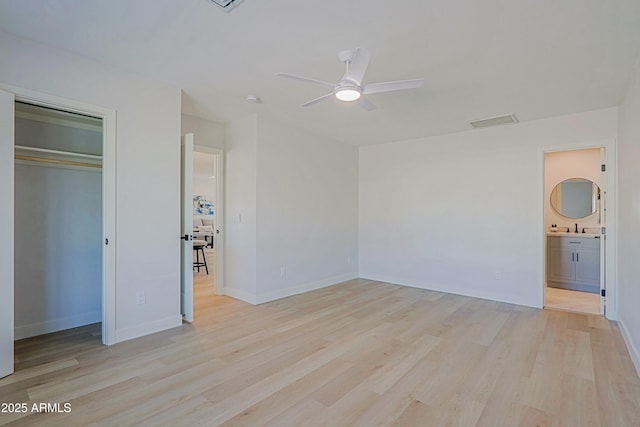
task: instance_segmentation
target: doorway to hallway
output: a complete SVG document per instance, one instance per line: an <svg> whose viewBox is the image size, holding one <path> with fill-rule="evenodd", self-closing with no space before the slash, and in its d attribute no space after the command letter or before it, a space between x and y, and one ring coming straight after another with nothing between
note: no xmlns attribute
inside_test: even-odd
<svg viewBox="0 0 640 427"><path fill-rule="evenodd" d="M224 295L223 270L223 236L222 232L223 216L223 178L224 174L223 154L221 150L195 144L196 135L190 133L183 136L182 149L182 194L181 198L182 224L182 250L181 309L185 320L189 322L194 321L195 312L194 307L195 301L202 292L195 292L199 289L206 289L205 293Z"/></svg>

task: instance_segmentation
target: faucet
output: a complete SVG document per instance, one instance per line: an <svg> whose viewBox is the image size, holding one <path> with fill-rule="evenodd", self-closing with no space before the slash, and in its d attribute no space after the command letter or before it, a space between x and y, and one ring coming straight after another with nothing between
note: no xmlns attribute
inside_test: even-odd
<svg viewBox="0 0 640 427"><path fill-rule="evenodd" d="M578 225L576 222L575 227L575 231L573 232L578 233L579 233L578 229Z"/></svg>

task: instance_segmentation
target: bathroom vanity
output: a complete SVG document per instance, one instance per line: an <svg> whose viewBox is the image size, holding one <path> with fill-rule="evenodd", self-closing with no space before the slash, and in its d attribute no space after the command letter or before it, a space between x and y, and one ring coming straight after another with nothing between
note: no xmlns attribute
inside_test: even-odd
<svg viewBox="0 0 640 427"><path fill-rule="evenodd" d="M552 287L597 293L600 289L600 250L601 240L600 235L585 233L565 233L558 232L547 234L547 284Z"/></svg>

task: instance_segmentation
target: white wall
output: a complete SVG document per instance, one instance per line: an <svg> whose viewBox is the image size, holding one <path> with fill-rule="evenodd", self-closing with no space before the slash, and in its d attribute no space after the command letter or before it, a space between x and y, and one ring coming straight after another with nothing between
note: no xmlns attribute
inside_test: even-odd
<svg viewBox="0 0 640 427"><path fill-rule="evenodd" d="M263 302L337 283L357 277L358 171L358 151L356 147L336 142L259 116L258 123L257 195L257 301Z"/></svg>
<svg viewBox="0 0 640 427"><path fill-rule="evenodd" d="M20 163L15 166L15 296L15 339L23 338L101 321L102 317L102 183L100 169L73 169Z"/></svg>
<svg viewBox="0 0 640 427"><path fill-rule="evenodd" d="M226 128L225 179L225 258L224 281L226 294L251 303L256 303L256 178L257 156L257 115L252 115L229 123Z"/></svg>
<svg viewBox="0 0 640 427"><path fill-rule="evenodd" d="M361 277L538 307L542 302L543 271L542 226L542 168L540 153L542 147L569 147L601 140L612 140L616 137L617 109L608 109L486 129L360 148L359 260Z"/></svg>
<svg viewBox="0 0 640 427"><path fill-rule="evenodd" d="M117 168L116 261L116 340L123 340L180 324L179 299L179 153L181 94L179 89L123 72L92 60L2 33L0 37L0 83L11 85L111 109L117 110ZM146 305L136 305L136 294L139 290L146 292Z"/></svg>
<svg viewBox="0 0 640 427"><path fill-rule="evenodd" d="M207 196L210 201L215 201L217 196L217 155L199 152L193 152L193 192L194 196L197 195Z"/></svg>
<svg viewBox="0 0 640 427"><path fill-rule="evenodd" d="M254 115L227 124L226 138L225 192L226 196L225 280L226 294L255 304L334 284L357 276L357 209L358 149Z"/></svg>
<svg viewBox="0 0 640 427"><path fill-rule="evenodd" d="M618 283L619 289L619 321L626 341L637 370L640 374L640 265L637 260L640 252L640 143L640 66L638 66L625 98L620 107L619 118L619 142L618 146L619 168L619 243L618 247L619 253Z"/></svg>
<svg viewBox="0 0 640 427"><path fill-rule="evenodd" d="M197 145L212 148L224 149L225 132L225 128L224 124L208 120L199 117L183 114L181 116L181 134L194 133L194 144Z"/></svg>
<svg viewBox="0 0 640 427"><path fill-rule="evenodd" d="M576 178L582 178L590 180L600 187L601 169L600 170L601 160L600 149L589 149L554 152L545 154L545 194L544 198L545 208L545 229L548 230L552 224L557 224L559 228L568 227L573 231L577 222L580 230L585 227L597 227L599 224L599 212L597 211L593 214L583 218L573 220L558 214L552 207L550 202L551 198L551 193L556 185L567 179Z"/></svg>

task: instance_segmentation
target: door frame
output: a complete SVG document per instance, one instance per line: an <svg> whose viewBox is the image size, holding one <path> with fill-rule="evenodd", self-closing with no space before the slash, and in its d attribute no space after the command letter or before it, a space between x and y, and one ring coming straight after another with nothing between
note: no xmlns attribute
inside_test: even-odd
<svg viewBox="0 0 640 427"><path fill-rule="evenodd" d="M117 243L116 224L116 111L86 103L18 87L0 84L0 88L14 94L17 101L101 118L103 127L102 136L103 141L102 166L102 196L103 200L102 225L103 238L105 243L102 253L102 343L106 345L116 344L116 247Z"/></svg>
<svg viewBox="0 0 640 427"><path fill-rule="evenodd" d="M224 232L223 228L224 222L224 150L216 148L195 144L194 151L210 154L217 155L216 169L217 173L216 182L216 208L215 215L217 216L216 221L216 236L214 237L216 245L216 268L214 273L215 277L215 287L214 292L218 295L225 295L224 272Z"/></svg>
<svg viewBox="0 0 640 427"><path fill-rule="evenodd" d="M15 337L14 312L15 307L14 300L15 287L14 282L14 237L15 233L14 206L13 207L15 188L14 182L15 122L15 97L13 93L2 90L0 96L0 160L0 195L8 200L0 210L0 229L3 233L0 245L0 379L13 374L15 369L14 344Z"/></svg>
<svg viewBox="0 0 640 427"><path fill-rule="evenodd" d="M605 264L600 266L606 271L603 276L606 282L600 286L606 286L606 310L605 317L611 320L618 320L618 313L617 270L615 266L617 258L616 244L617 240L617 153L616 149L617 143L615 138L575 144L555 145L538 148L538 216L538 250L539 256L538 279L539 285L538 303L539 308L543 308L545 299L546 267L546 246L545 213L545 177L544 158L546 153L566 151L574 151L583 149L606 148L606 171L607 175L606 188L601 188L601 192L606 192L606 235L603 246L606 254Z"/></svg>
<svg viewBox="0 0 640 427"><path fill-rule="evenodd" d="M187 133L181 136L180 147L180 226L181 234L180 257L180 310L183 320L190 323L194 322L194 304L193 249L193 183L194 162L193 160L194 146L194 133Z"/></svg>

